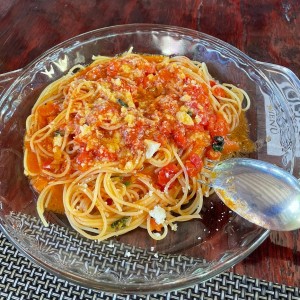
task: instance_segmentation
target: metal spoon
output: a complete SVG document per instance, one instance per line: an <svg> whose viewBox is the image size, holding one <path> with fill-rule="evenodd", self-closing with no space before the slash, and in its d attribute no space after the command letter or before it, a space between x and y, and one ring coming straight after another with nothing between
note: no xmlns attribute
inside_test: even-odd
<svg viewBox="0 0 300 300"><path fill-rule="evenodd" d="M245 158L233 158L219 163L212 169L210 186L212 186L225 205L245 219L262 227L273 230L284 231L294 230L300 228L300 182L293 175L274 165L269 163L257 160Z"/></svg>

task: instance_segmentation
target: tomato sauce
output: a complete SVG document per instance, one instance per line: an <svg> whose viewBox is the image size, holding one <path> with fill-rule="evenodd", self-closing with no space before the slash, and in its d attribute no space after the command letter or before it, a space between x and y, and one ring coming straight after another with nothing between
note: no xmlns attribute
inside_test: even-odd
<svg viewBox="0 0 300 300"><path fill-rule="evenodd" d="M145 139L151 140L165 146L173 144L178 148L184 150L189 150L190 154L184 162L189 176L194 177L200 172L203 166L203 158L218 159L222 156L227 156L239 152L250 152L254 150L253 144L248 137L248 125L245 116L241 115L240 124L236 130L230 134L229 126L223 116L214 110L209 97L209 87L204 83L197 82L177 66L165 63L163 56L142 55L144 56L116 57L106 62L85 68L74 75L73 81L83 81L94 82L102 86L95 93L83 99L79 98L87 94L88 90L82 89L78 94L78 101L73 93L73 104L74 108L71 112L68 123L62 125L57 134L61 139L68 132L67 142L72 142L76 150L70 154L71 164L70 173L77 171L83 172L97 163L118 162L124 167L125 163L134 160L139 153L146 151ZM69 99L65 99L62 103L47 102L37 108L39 128L43 127L51 122L64 109L68 106ZM41 168L54 172L62 167L56 159L43 161L43 166L39 166L35 154L28 150L28 158L29 169L33 172L39 172ZM175 164L170 164L159 171L156 179L159 186L163 187L179 170ZM212 144L215 136L220 136L224 138L224 153L215 151ZM44 140L44 145L48 152L55 152L55 137L51 135ZM217 87L214 91L216 96L226 96L225 92ZM32 183L39 191L40 182ZM211 81L209 86L214 86L217 82Z"/></svg>

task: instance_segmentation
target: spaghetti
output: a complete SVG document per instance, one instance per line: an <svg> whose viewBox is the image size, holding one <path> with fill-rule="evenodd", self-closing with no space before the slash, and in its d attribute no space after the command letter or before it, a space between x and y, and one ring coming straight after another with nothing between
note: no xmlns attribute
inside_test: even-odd
<svg viewBox="0 0 300 300"><path fill-rule="evenodd" d="M138 227L145 228L153 239L159 240L165 238L169 230L176 230L177 223L199 218L203 200L211 192L207 186L200 183L202 169L208 160L218 160L227 155L251 151L252 144L248 137L243 112L250 107L250 99L243 90L231 84L220 84L209 74L206 65L181 56L169 57L157 55L134 54L129 51L119 56L113 57L96 56L92 64L86 67L76 66L65 76L51 84L42 92L27 119L24 147L24 163L25 173L38 193L37 210L44 225L48 225L44 215L45 209L65 214L73 228L87 238L98 240L102 240L131 231ZM240 139L235 133L243 128L244 138Z"/></svg>

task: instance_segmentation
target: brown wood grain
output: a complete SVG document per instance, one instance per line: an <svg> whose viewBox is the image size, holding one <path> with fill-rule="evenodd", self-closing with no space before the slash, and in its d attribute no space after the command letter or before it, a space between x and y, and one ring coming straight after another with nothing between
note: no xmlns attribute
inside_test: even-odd
<svg viewBox="0 0 300 300"><path fill-rule="evenodd" d="M100 1L92 0L87 1L75 0L53 0L43 1L29 0L25 1L19 0L0 0L0 74L23 67L51 47L69 38L84 32L111 25L130 23L157 23L181 26L201 31L221 39L237 47L254 59L282 65L288 67L300 77L300 0L240 0L201 0L195 1L187 0L183 1L177 0L104 0ZM284 233L275 232L255 251L247 258L233 268L234 272L274 282L295 286L300 286L300 240L299 231Z"/></svg>

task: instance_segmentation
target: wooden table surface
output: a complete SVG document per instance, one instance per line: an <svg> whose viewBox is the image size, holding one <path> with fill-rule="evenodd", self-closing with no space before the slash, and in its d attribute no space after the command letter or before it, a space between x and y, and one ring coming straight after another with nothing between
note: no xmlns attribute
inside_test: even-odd
<svg viewBox="0 0 300 300"><path fill-rule="evenodd" d="M83 1L77 0L25 0L0 0L0 74L23 67L45 51L58 43L81 33L106 26L129 23L157 23L181 26L204 32L221 39L233 45L255 59L282 65L288 67L300 78L300 0L294 0L200 0L196 1L164 0L87 0ZM233 271L239 274L293 286L300 286L300 231L284 233L273 232L267 240L245 260L234 267Z"/></svg>

